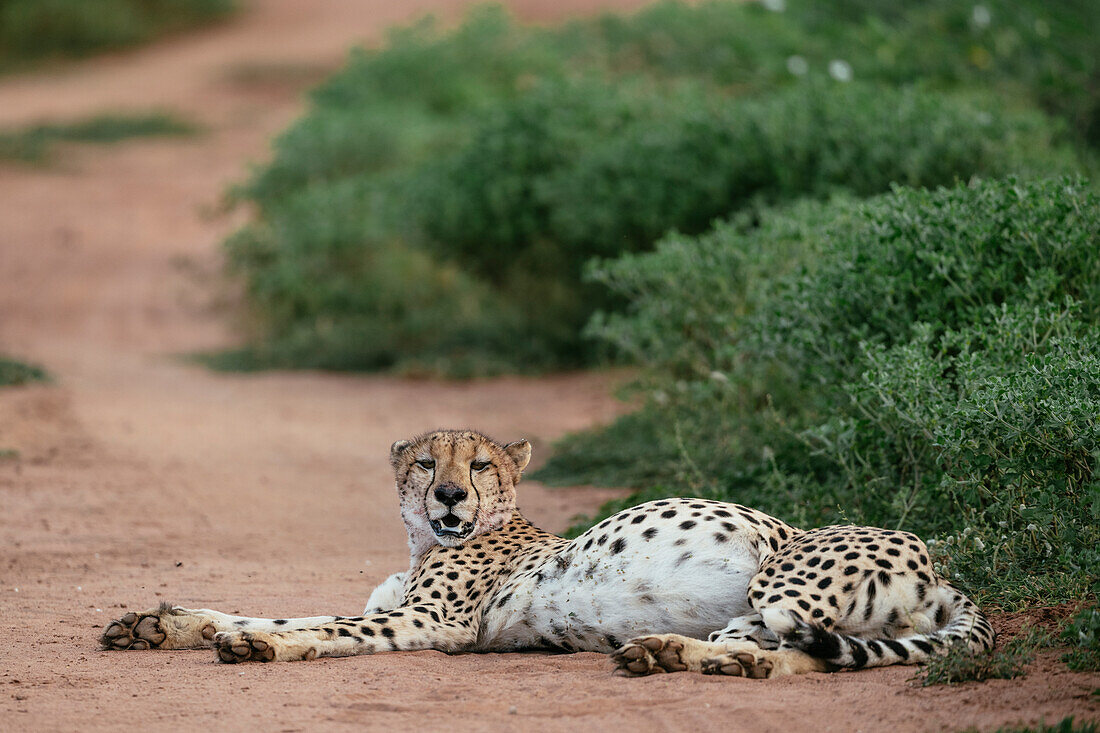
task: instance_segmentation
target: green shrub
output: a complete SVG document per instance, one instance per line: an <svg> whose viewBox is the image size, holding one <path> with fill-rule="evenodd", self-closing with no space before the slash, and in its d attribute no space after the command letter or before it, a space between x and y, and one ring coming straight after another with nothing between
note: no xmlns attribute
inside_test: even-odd
<svg viewBox="0 0 1100 733"><path fill-rule="evenodd" d="M943 572L1006 607L1042 596L1045 602L1080 598L1100 571L1100 484L1096 471L1100 450L1100 293L1100 202L1084 182L1065 179L1027 183L1011 179L935 191L899 190L861 204L845 200L762 213L756 229L738 219L696 239L671 238L649 253L598 265L592 275L629 302L622 312L594 319L589 332L643 363L646 408L602 434L573 437L537 476L558 482L645 486L648 493L699 493L759 506L798 524L857 522L906 528L929 537ZM628 448L621 469L588 455L615 455L620 438Z"/></svg>
<svg viewBox="0 0 1100 733"><path fill-rule="evenodd" d="M83 0L0 0L0 66L13 66L45 58L85 56L100 51L122 47L145 41L157 35L206 22L228 15L235 7L233 0L98 0L94 3Z"/></svg>
<svg viewBox="0 0 1100 733"><path fill-rule="evenodd" d="M72 142L107 144L136 137L192 135L197 127L163 111L144 114L104 114L78 121L62 123L42 123L15 130L0 131L0 159L10 159L28 162L39 162L48 159L53 145L57 143Z"/></svg>
<svg viewBox="0 0 1100 733"><path fill-rule="evenodd" d="M928 686L994 679L1012 679L1026 675L1026 668L1034 659L1035 654L1040 647L1049 646L1051 639L1051 633L1032 628L997 648L979 652L974 652L961 645L950 648L944 655L933 657L918 675L923 686Z"/></svg>
<svg viewBox="0 0 1100 733"><path fill-rule="evenodd" d="M46 371L39 366L25 363L6 358L0 356L0 386L17 386L38 381L48 381L49 377Z"/></svg>
<svg viewBox="0 0 1100 733"><path fill-rule="evenodd" d="M1071 669L1078 671L1100 671L1100 610L1094 607L1084 608L1074 617L1062 634L1062 640L1070 645L1070 651L1064 655L1063 659Z"/></svg>
<svg viewBox="0 0 1100 733"><path fill-rule="evenodd" d="M241 236L264 243L265 258L242 257L237 243L230 248L234 263L248 279L269 354L286 350L286 333L299 334L302 353L329 351L330 334L358 334L376 311L361 297L326 298L328 292L377 291L368 271L359 281L356 268L327 269L328 231L339 230L344 254L369 259L371 250L399 240L410 258L429 256L493 293L495 306L524 336L501 367L520 371L577 365L591 360L594 351L578 334L595 309L612 303L580 280L587 259L646 249L668 228L699 233L716 217L753 204L845 190L860 194L884 190L894 179L917 185L952 182L972 174L1073 167L1051 140L1055 134L1040 116L1007 112L990 99L907 90L877 90L859 85L805 85L754 100L713 99L695 87L662 90L584 80L543 83L468 118L465 145L405 172L395 162L433 148L430 122L420 133L399 134L404 117L376 109L365 121L344 111L315 115L281 139L282 156L253 182L251 190L265 203L267 221ZM376 368L385 361L445 357L446 345L421 332L410 332L402 354L378 361L374 344L360 338L341 345L341 368ZM512 339L493 335L500 319L484 319L474 335L440 309L440 318L426 321L434 334L468 333L466 341L495 359L495 345ZM389 287L395 301L389 310L415 313L412 296ZM356 190L362 201L347 203L336 190ZM309 331L319 322L326 329L310 347ZM395 322L370 326L368 331L403 327ZM273 268L283 288L270 291ZM456 318L468 312L455 303Z"/></svg>
<svg viewBox="0 0 1100 733"><path fill-rule="evenodd" d="M289 263L306 264L315 245L308 232L292 240L284 211L341 183L369 193L368 211L328 209L363 250L379 247L432 257L492 294L481 329L440 321L434 331L467 333L456 362L492 362L504 369L531 371L590 364L603 350L577 337L592 311L616 306L604 291L580 282L585 260L647 250L669 230L699 234L715 219L749 207L842 191L869 196L892 184L941 185L972 177L1076 171L1090 162L1062 142L1084 138L1093 97L1096 39L1087 30L1093 7L1072 0L1046 5L995 0L980 7L994 20L976 19L974 3L950 0L907 3L789 0L783 13L753 2L658 3L630 16L607 16L544 29L516 26L500 8L480 8L452 32L428 20L394 32L383 49L355 51L345 69L315 90L313 110L277 141L275 159L235 193L259 206L261 222L242 237L260 244L267 258L232 262L253 292L270 296L252 299L253 355L279 355L272 364L295 365L295 354L340 353L321 362L344 368L372 368L409 359L448 367L446 348L424 334L409 338L409 351L379 359L365 334L399 328L399 324L370 324L372 311L349 307L357 298L315 298L319 311L305 310ZM521 353L504 357L492 351L498 319L520 330ZM1034 109L1040 103L1069 121L1053 125ZM278 303L278 290L256 285L278 279L293 303ZM372 287L335 272L351 289ZM387 309L413 312L407 299Z"/></svg>
<svg viewBox="0 0 1100 733"><path fill-rule="evenodd" d="M1097 733L1098 728L1095 723L1087 722L1075 725L1073 716L1065 718L1053 725L1040 724L1036 726L1015 726L998 728L994 733ZM967 729L966 733L978 733L976 728Z"/></svg>

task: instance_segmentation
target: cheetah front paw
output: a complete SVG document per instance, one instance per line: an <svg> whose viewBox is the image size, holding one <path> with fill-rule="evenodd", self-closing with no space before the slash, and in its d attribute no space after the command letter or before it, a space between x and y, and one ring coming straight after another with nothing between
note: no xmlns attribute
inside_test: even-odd
<svg viewBox="0 0 1100 733"><path fill-rule="evenodd" d="M273 661L276 657L274 642L270 635L262 632L230 631L216 633L213 639L214 647L219 660L226 663L235 663L252 661L265 662Z"/></svg>
<svg viewBox="0 0 1100 733"><path fill-rule="evenodd" d="M688 667L680 657L685 645L673 637L649 636L631 640L611 654L612 659L617 666L616 674L627 676L641 676L658 673L686 671Z"/></svg>
<svg viewBox="0 0 1100 733"><path fill-rule="evenodd" d="M723 654L702 660L700 671L704 674L735 676L739 676L756 679L765 679L772 675L773 664L766 658L747 651L740 651Z"/></svg>
<svg viewBox="0 0 1100 733"><path fill-rule="evenodd" d="M145 650L159 647L167 639L167 634L162 630L157 612L138 613L130 612L108 624L100 638L102 648L108 650Z"/></svg>

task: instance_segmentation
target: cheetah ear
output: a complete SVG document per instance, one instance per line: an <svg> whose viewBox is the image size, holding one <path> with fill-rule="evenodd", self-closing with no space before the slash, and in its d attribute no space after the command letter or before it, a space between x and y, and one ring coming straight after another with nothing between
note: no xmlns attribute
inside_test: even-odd
<svg viewBox="0 0 1100 733"><path fill-rule="evenodd" d="M521 440L507 444L503 449L510 456L516 465L519 473L522 473L528 464L531 456L531 444L526 440Z"/></svg>
<svg viewBox="0 0 1100 733"><path fill-rule="evenodd" d="M411 445L411 441L405 440L398 440L392 444L390 451L391 464L396 465L399 461L402 453Z"/></svg>

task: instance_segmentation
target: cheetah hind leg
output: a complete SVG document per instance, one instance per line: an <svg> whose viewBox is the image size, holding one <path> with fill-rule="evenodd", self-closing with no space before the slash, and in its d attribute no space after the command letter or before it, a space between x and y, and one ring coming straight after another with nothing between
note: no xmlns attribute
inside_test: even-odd
<svg viewBox="0 0 1100 733"><path fill-rule="evenodd" d="M827 664L800 651L786 648L762 649L754 642L710 642L674 634L661 634L633 639L611 654L616 667L616 674L623 676L641 676L655 673L689 671L760 679L816 671L827 671Z"/></svg>

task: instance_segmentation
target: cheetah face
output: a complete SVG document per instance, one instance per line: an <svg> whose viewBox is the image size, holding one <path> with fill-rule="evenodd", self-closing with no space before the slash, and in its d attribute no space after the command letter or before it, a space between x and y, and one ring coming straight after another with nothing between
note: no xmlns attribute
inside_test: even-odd
<svg viewBox="0 0 1100 733"><path fill-rule="evenodd" d="M515 507L515 487L530 458L530 444L522 440L502 446L477 432L442 430L410 440L397 441L391 448L391 462L394 467L402 514L414 554L422 552L433 543L455 548L472 538L501 527L510 519Z"/></svg>

